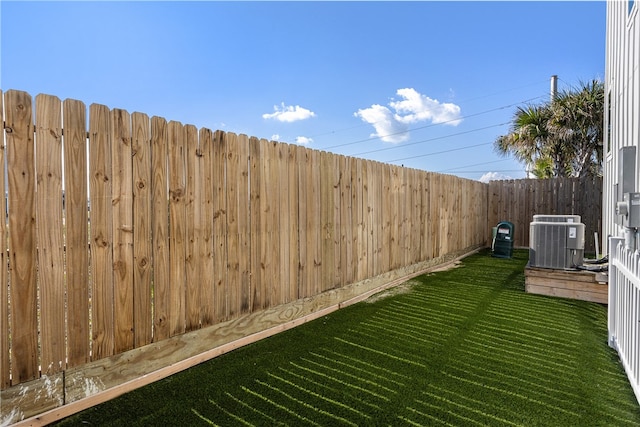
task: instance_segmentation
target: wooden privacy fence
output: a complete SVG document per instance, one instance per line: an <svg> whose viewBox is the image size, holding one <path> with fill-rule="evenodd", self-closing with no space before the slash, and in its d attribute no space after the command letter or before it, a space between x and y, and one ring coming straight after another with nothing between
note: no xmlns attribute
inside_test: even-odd
<svg viewBox="0 0 640 427"><path fill-rule="evenodd" d="M0 146L0 188L8 189L8 198L0 197L0 212L8 212L0 223L0 386L3 391L2 420L9 423L74 401L197 354L184 349L195 345L200 352L213 348L220 337L242 336L243 328L259 331L299 316L295 302L304 301L311 313L339 301L336 289L351 297L373 288L369 281L393 271L486 245L488 235L486 185L479 182L328 153L204 128L94 104L88 110L82 102L38 94L34 101L26 92L12 90L0 95L0 111L4 111L4 141ZM274 313L267 323L259 314Z"/></svg>
<svg viewBox="0 0 640 427"><path fill-rule="evenodd" d="M529 226L535 214L557 215L581 215L581 220L585 225L585 252L595 252L594 232L601 238L602 177L589 177L587 178L560 178L539 180L535 179L528 179L492 181L488 185L488 228L494 227L501 221L509 221L514 223L515 246L522 247L529 247ZM606 248L601 247L602 252L606 252Z"/></svg>

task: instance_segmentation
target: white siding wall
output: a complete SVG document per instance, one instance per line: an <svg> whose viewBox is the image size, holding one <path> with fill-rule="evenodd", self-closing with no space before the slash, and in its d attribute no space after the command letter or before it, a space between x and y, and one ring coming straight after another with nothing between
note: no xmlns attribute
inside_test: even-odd
<svg viewBox="0 0 640 427"><path fill-rule="evenodd" d="M618 158L618 149L627 146L636 146L636 191L640 191L640 117L640 0L633 2L617 0L610 0L607 4L607 24L605 78L605 120L604 165L602 230L603 248L607 247L607 237L620 235L616 222L615 211ZM610 126L610 132L607 138L607 130Z"/></svg>

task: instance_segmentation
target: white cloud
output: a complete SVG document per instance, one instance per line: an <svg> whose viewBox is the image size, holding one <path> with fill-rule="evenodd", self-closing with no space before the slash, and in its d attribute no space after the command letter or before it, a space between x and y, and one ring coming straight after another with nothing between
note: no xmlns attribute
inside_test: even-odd
<svg viewBox="0 0 640 427"><path fill-rule="evenodd" d="M309 144L313 142L313 140L314 139L303 136L298 136L295 141L296 143L301 145L305 145Z"/></svg>
<svg viewBox="0 0 640 427"><path fill-rule="evenodd" d="M376 104L368 108L358 110L354 115L361 118L365 122L370 124L375 128L375 133L371 134L371 137L380 137L384 142L399 143L408 140L409 136L408 131L408 125L395 119L394 114L386 107Z"/></svg>
<svg viewBox="0 0 640 427"><path fill-rule="evenodd" d="M496 180L508 180L513 179L513 178L507 175L502 174L498 172L487 172L478 180L481 182L488 183L489 181Z"/></svg>
<svg viewBox="0 0 640 427"><path fill-rule="evenodd" d="M389 105L396 110L396 119L404 123L413 123L429 120L436 124L440 123L444 123L455 126L461 122L460 115L460 107L452 103L441 103L437 101L419 93L411 87L397 90L397 94L403 98L403 100L392 102Z"/></svg>
<svg viewBox="0 0 640 427"><path fill-rule="evenodd" d="M403 88L395 92L403 99L396 101L391 101L388 107L376 104L368 108L359 110L353 115L374 126L375 133L370 136L381 138L384 142L399 143L409 139L409 125L425 121L430 121L435 124L445 124L456 126L462 121L460 114L460 107L452 103L443 103L421 94L412 88Z"/></svg>
<svg viewBox="0 0 640 427"><path fill-rule="evenodd" d="M271 136L271 140L274 141L280 141L281 136L278 134L274 134Z"/></svg>
<svg viewBox="0 0 640 427"><path fill-rule="evenodd" d="M274 104L274 113L266 113L261 116L265 119L273 119L282 122L293 122L308 119L312 117L315 117L315 113L309 110L298 105L294 106L286 106L283 102L280 107Z"/></svg>

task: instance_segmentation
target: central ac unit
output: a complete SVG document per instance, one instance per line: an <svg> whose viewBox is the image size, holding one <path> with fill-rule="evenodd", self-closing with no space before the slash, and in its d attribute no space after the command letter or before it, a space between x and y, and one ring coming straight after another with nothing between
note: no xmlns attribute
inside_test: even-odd
<svg viewBox="0 0 640 427"><path fill-rule="evenodd" d="M529 263L530 267L535 267L555 269L572 269L582 265L584 257L584 245L585 225L581 223L567 222L547 222L535 221L530 223L530 240Z"/></svg>
<svg viewBox="0 0 640 427"><path fill-rule="evenodd" d="M533 216L533 222L559 222L580 223L581 221L580 215L551 215L537 214Z"/></svg>

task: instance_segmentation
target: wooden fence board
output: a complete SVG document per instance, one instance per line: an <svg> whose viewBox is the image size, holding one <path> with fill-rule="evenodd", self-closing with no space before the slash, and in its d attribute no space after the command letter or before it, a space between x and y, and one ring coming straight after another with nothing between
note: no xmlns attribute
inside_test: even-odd
<svg viewBox="0 0 640 427"><path fill-rule="evenodd" d="M16 384L36 378L38 374L36 266L37 262L36 243L36 210L35 191L36 179L34 165L34 128L32 114L32 99L26 92L11 90L5 93L5 128L8 174L9 236L11 322L12 382ZM10 209L19 205L19 209Z"/></svg>
<svg viewBox="0 0 640 427"><path fill-rule="evenodd" d="M282 143L274 144L275 163L277 172L274 175L274 182L277 181L279 190L276 196L278 211L278 240L279 258L278 268L280 304L289 302L291 297L291 289L294 285L290 283L289 260L291 255L290 240L291 231L289 218L291 214L290 199L289 174L288 161L289 145Z"/></svg>
<svg viewBox="0 0 640 427"><path fill-rule="evenodd" d="M133 212L133 180L131 148L131 121L129 113L120 109L111 110L112 188L113 260L114 278L114 286L115 346L115 352L119 353L133 348L134 343L133 330Z"/></svg>
<svg viewBox="0 0 640 427"><path fill-rule="evenodd" d="M226 172L226 139L223 132L218 131L214 133L213 150L213 165L214 191L213 209L214 213L213 224L214 248L214 288L215 323L228 319L227 308L227 231L226 225L227 221Z"/></svg>
<svg viewBox="0 0 640 427"><path fill-rule="evenodd" d="M298 197L299 201L298 214L298 237L300 242L299 251L299 263L298 272L299 276L298 283L298 298L304 298L310 295L310 286L309 273L311 269L310 251L308 250L309 244L309 239L308 234L309 230L308 221L308 213L309 207L307 203L308 190L309 186L309 174L308 167L310 159L308 149L298 145L296 149L296 155L298 171Z"/></svg>
<svg viewBox="0 0 640 427"><path fill-rule="evenodd" d="M199 153L201 165L200 171L202 183L201 188L202 193L201 202L201 231L200 260L198 264L201 287L200 315L202 324L202 328L213 324L215 319L214 310L214 274L213 219L214 215L213 204L214 195L213 158L213 134L211 130L202 127L199 132Z"/></svg>
<svg viewBox="0 0 640 427"><path fill-rule="evenodd" d="M131 117L132 123L132 146L133 208L134 215L133 220L133 255L134 259L133 270L134 338L134 347L139 347L151 343L153 334L152 295L152 223L151 204L152 200L151 171L151 149L150 122L148 116L142 113L133 113Z"/></svg>
<svg viewBox="0 0 640 427"><path fill-rule="evenodd" d="M341 276L342 262L340 258L341 250L340 246L341 240L340 230L341 226L340 220L341 216L340 212L341 208L340 187L340 175L338 154L330 154L329 159L329 170L331 177L331 203L333 207L331 218L331 243L332 247L331 251L333 259L333 268L330 272L331 282L331 288L336 288L340 286L341 282Z"/></svg>
<svg viewBox="0 0 640 427"><path fill-rule="evenodd" d="M65 191L66 260L67 312L67 366L72 367L81 365L89 361L90 342L89 323L89 272L88 221L87 142L86 115L86 105L79 101L67 99L63 104Z"/></svg>
<svg viewBox="0 0 640 427"><path fill-rule="evenodd" d="M340 232L340 259L342 260L343 266L341 273L341 286L351 283L353 283L353 255L352 251L353 235L353 231L352 212L353 208L351 192L352 184L352 164L349 158L343 156L339 156L339 169L341 173L340 184L340 196L341 216L340 221L341 225Z"/></svg>
<svg viewBox="0 0 640 427"><path fill-rule="evenodd" d="M263 247L263 253L265 269L265 279L268 284L269 306L277 306L283 298L282 296L280 262L281 253L280 248L280 211L279 200L281 188L280 187L280 176L278 168L279 164L278 157L278 143L274 141L269 141L266 146L265 173L264 187L265 191L263 194L266 198L264 201L266 205L263 211L266 215L265 229L266 233L265 245Z"/></svg>
<svg viewBox="0 0 640 427"><path fill-rule="evenodd" d="M250 311L255 311L264 308L264 297L265 295L263 275L261 264L262 252L262 248L261 244L263 237L261 201L261 193L263 168L262 144L261 140L252 136L249 140L250 174L250 239L251 263L250 268L251 274L251 284Z"/></svg>
<svg viewBox="0 0 640 427"><path fill-rule="evenodd" d="M111 141L109 135L110 122L109 117L109 110L105 105L91 104L90 109L89 135L90 169L90 192L91 198L90 217L91 225L90 229L92 281L92 361L112 355L114 350L114 319L113 268L112 247L113 243L111 215L112 181L111 156Z"/></svg>
<svg viewBox="0 0 640 427"><path fill-rule="evenodd" d="M239 170L238 142L237 135L230 133L226 133L226 147L227 153L226 157L227 183L227 267L227 279L228 285L227 289L228 315L231 318L235 317L240 311L240 286L241 282L240 273L240 265L239 218L240 212L239 202L240 182L238 182Z"/></svg>
<svg viewBox="0 0 640 427"><path fill-rule="evenodd" d="M287 186L288 202L288 224L287 228L288 232L288 240L286 244L289 249L289 254L287 259L288 289L288 296L286 300L289 302L294 301L299 298L298 291L298 280L299 252L300 241L298 235L298 231L300 227L299 220L298 211L300 203L298 187L299 183L297 157L298 152L297 145L288 145L286 166L288 170L288 182Z"/></svg>
<svg viewBox="0 0 640 427"><path fill-rule="evenodd" d="M237 224L237 263L238 279L237 292L236 315L243 314L250 312L250 297L251 293L250 272L250 263L247 254L250 254L250 238L249 234L250 230L249 181L249 140L247 135L242 134L237 137L237 144L235 150L235 156L237 159L237 168L235 177L231 177L237 184L237 190L235 196L236 200Z"/></svg>
<svg viewBox="0 0 640 427"><path fill-rule="evenodd" d="M185 316L185 331L191 331L200 328L200 317L201 283L198 266L200 261L199 257L201 236L200 181L199 173L200 167L200 158L198 154L198 132L195 126L186 124L184 128L185 134L185 234Z"/></svg>
<svg viewBox="0 0 640 427"><path fill-rule="evenodd" d="M62 168L62 102L56 97L41 94L36 97L36 169L37 173L36 192L38 259L38 279L40 303L40 361L42 374L51 375L66 368L65 329L65 310L64 297L65 293L64 274L63 243Z"/></svg>
<svg viewBox="0 0 640 427"><path fill-rule="evenodd" d="M8 254L7 239L8 241L6 195L5 190L0 190L2 193L0 196L0 390L7 388L10 384L9 321L8 298L9 294L8 271ZM5 178L7 171L5 167L5 130L3 126L0 142L0 189L5 189L7 184ZM0 89L0 117L2 117L2 122L5 123L4 113L4 94Z"/></svg>
<svg viewBox="0 0 640 427"><path fill-rule="evenodd" d="M169 204L169 229L170 243L169 247L170 257L170 335L174 336L185 332L186 326L186 309L185 305L186 293L185 284L186 268L185 264L186 258L186 205L185 132L183 124L171 120L168 124L168 148Z"/></svg>
<svg viewBox="0 0 640 427"><path fill-rule="evenodd" d="M169 212L168 191L168 172L167 168L168 148L168 130L167 121L163 118L155 116L151 120L151 162L152 172L151 176L152 208L151 216L152 228L152 253L153 267L152 271L153 295L153 341L155 342L169 338L170 334L169 318L170 314L170 263L168 217Z"/></svg>

